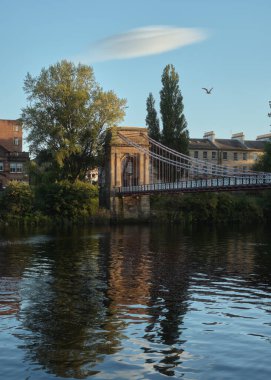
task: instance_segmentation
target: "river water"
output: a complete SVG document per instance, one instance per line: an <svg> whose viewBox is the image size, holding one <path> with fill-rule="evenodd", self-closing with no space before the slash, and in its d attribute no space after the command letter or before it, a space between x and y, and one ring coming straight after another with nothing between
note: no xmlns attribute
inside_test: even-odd
<svg viewBox="0 0 271 380"><path fill-rule="evenodd" d="M271 378L271 236L269 228L257 227L242 229L234 227L230 228L198 227L185 230L177 227L123 226L26 233L17 231L1 231L0 240L0 380L98 379L164 379L168 377L179 379L230 380L237 379L266 380Z"/></svg>

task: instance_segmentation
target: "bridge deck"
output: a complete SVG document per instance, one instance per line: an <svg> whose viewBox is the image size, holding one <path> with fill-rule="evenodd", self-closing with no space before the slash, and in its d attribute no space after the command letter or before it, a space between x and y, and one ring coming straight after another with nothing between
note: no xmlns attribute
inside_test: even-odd
<svg viewBox="0 0 271 380"><path fill-rule="evenodd" d="M271 175L260 175L258 176L230 177L207 179L202 179L184 180L176 182L164 183L158 183L138 185L122 187L116 187L114 190L115 195L122 195L145 194L165 193L201 192L233 191L259 190L271 188Z"/></svg>

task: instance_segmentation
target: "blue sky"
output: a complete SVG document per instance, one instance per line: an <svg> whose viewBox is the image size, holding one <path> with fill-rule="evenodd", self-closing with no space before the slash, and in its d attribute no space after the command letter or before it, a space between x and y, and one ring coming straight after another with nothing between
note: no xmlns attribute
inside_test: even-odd
<svg viewBox="0 0 271 380"><path fill-rule="evenodd" d="M190 137L202 137L205 132L213 130L219 138L230 138L232 133L244 132L247 139L254 139L257 135L270 132L271 118L267 117L271 95L271 51L270 47L271 31L271 0L81 0L0 0L0 30L1 52L0 77L0 119L15 119L20 117L21 109L27 104L23 88L24 79L28 71L32 75L38 75L41 69L64 59L88 64L93 66L96 79L105 90L114 90L118 96L126 98L128 105L127 113L122 125L133 126L145 126L146 108L146 98L151 91L156 99L156 108L159 113L159 92L161 88L161 75L164 67L169 63L174 65L180 77L180 85ZM214 87L211 95L205 94L201 87Z"/></svg>

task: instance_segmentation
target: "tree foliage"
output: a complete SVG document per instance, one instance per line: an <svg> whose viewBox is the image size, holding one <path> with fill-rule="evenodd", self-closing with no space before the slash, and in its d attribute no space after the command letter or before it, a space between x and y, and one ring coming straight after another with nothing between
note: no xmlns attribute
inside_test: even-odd
<svg viewBox="0 0 271 380"><path fill-rule="evenodd" d="M54 183L38 186L36 189L36 208L42 212L42 213L51 217L65 218L73 220L83 217L88 217L98 210L98 188L94 185L80 181L76 181L72 183L66 180Z"/></svg>
<svg viewBox="0 0 271 380"><path fill-rule="evenodd" d="M270 172L271 172L271 142L269 141L267 142L266 142L263 155L260 156L254 166L253 169L257 171Z"/></svg>
<svg viewBox="0 0 271 380"><path fill-rule="evenodd" d="M157 141L160 141L161 135L160 136L159 120L157 116L157 112L155 108L155 100L152 93L149 93L149 95L147 99L146 104L147 115L145 120L148 129L148 133L150 137Z"/></svg>
<svg viewBox="0 0 271 380"><path fill-rule="evenodd" d="M160 223L167 223L167 222L188 224L192 223L201 223L230 224L234 223L247 224L253 224L257 222L270 221L271 198L269 190L265 195L260 194L255 197L255 194L241 193L202 193L177 195L173 196L157 195L151 197L152 217L154 221L156 220Z"/></svg>
<svg viewBox="0 0 271 380"><path fill-rule="evenodd" d="M189 137L187 127L187 123L183 111L184 108L183 103L183 98L179 86L179 76L172 64L168 64L163 70L162 79L162 88L160 92L160 110L162 121L162 143L167 146L182 153L188 153L188 147Z"/></svg>
<svg viewBox="0 0 271 380"><path fill-rule="evenodd" d="M112 126L121 121L125 114L126 100L118 98L113 91L103 91L96 81L91 67L80 64L76 65L64 60L46 69L44 67L36 78L28 73L24 82L24 90L27 95L28 104L21 114L24 127L28 132L29 151L37 157L37 165L45 164L46 170L50 172L57 181L65 179L72 181L84 178L87 169L97 165L97 161L102 155L106 127Z"/></svg>
<svg viewBox="0 0 271 380"><path fill-rule="evenodd" d="M34 196L32 191L30 187L27 183L15 181L10 181L6 189L1 193L0 202L1 216L9 214L16 216L24 216L30 213L33 209L33 202Z"/></svg>

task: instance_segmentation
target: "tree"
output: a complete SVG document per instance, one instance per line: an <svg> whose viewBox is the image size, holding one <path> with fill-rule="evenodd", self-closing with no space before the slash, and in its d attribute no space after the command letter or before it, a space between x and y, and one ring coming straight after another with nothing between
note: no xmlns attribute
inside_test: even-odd
<svg viewBox="0 0 271 380"><path fill-rule="evenodd" d="M146 104L147 115L145 121L146 119L146 124L148 128L148 133L150 137L157 141L160 141L161 136L160 134L159 121L155 107L155 100L151 92L149 95L147 99Z"/></svg>
<svg viewBox="0 0 271 380"><path fill-rule="evenodd" d="M105 130L109 127L114 125L122 120L125 114L126 100L118 98L113 91L106 92L96 83L92 67L80 64L76 65L64 60L47 68L43 68L37 77L33 77L28 73L24 82L24 88L29 104L22 110L22 120L24 127L28 132L29 149L31 153L40 158L46 156L46 165L47 169L51 167L56 181L66 179L73 182L77 179L83 179L88 169L94 167L102 155Z"/></svg>
<svg viewBox="0 0 271 380"><path fill-rule="evenodd" d="M271 141L267 141L265 144L263 156L262 154L258 159L258 161L254 164L253 169L257 171L267 172L271 172Z"/></svg>
<svg viewBox="0 0 271 380"><path fill-rule="evenodd" d="M162 88L160 92L160 111L162 119L162 143L167 146L182 153L188 154L188 148L189 138L186 119L183 113L184 106L183 105L183 98L179 86L179 76L173 65L169 64L164 69L162 76Z"/></svg>
<svg viewBox="0 0 271 380"><path fill-rule="evenodd" d="M27 183L15 181L10 181L7 186L6 190L1 194L0 201L1 218L8 215L16 217L26 216L26 215L31 213L33 209L33 203L34 195L30 187Z"/></svg>

